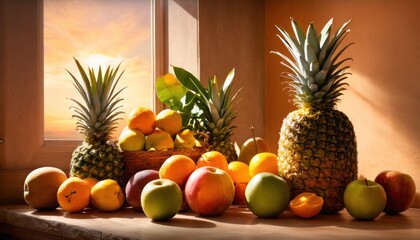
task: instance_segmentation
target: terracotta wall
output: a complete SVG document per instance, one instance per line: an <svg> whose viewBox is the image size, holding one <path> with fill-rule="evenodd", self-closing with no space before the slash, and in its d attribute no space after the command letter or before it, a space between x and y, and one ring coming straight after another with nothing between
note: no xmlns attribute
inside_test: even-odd
<svg viewBox="0 0 420 240"><path fill-rule="evenodd" d="M420 1L412 0L395 1L391 0L351 0L302 0L298 1L286 0L265 0L265 54L266 68L265 121L264 135L272 147L277 149L278 133L284 117L294 108L288 100L288 93L281 84L280 74L286 70L279 65L280 58L267 52L274 50L286 52L277 36L275 24L291 30L289 17L295 18L302 26L307 26L312 20L319 31L329 18L334 17L334 30L347 19L352 19L350 26L351 31L346 42L356 42L345 54L355 60L350 64L352 75L349 79L350 86L338 104L338 109L346 113L353 122L357 136L358 146L359 173L371 179L375 177L380 171L390 169L397 170L410 174L415 180L418 193L420 192L420 99L419 95L420 85L420 30L418 17L420 16ZM420 196L417 196L414 206L420 207Z"/></svg>

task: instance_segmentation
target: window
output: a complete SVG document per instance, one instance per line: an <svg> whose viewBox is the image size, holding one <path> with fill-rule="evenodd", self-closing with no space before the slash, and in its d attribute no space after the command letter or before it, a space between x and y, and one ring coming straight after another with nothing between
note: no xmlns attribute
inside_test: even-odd
<svg viewBox="0 0 420 240"><path fill-rule="evenodd" d="M73 86L70 76L65 70L65 68L78 78L80 76L74 62L73 57L77 58L85 68L88 66L94 68L96 72L100 64L103 70L109 65L116 66L121 62L120 72L125 71L118 85L119 88L128 87L119 95L124 99L121 110L126 114L120 116L126 118L129 112L138 105L145 106L153 109L153 102L154 94L152 80L153 75L151 43L151 0L124 0L120 1L102 0L79 1L73 0L60 1L56 0L44 0L44 129L45 139L78 139L82 137L75 129L76 120L71 118L73 110L68 108L74 104L69 98L80 100L79 94ZM119 124L119 129L113 134L117 135L126 124L123 119Z"/></svg>

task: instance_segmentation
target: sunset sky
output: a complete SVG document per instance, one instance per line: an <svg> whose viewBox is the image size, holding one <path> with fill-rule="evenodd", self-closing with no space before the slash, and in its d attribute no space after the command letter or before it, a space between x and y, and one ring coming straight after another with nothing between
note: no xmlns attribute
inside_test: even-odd
<svg viewBox="0 0 420 240"><path fill-rule="evenodd" d="M119 88L127 87L119 96L124 98L122 110L127 114L121 117L126 117L130 110L137 106L143 106L152 107L153 92L152 87L151 45L150 0L124 0L120 1L104 0L44 0L44 64L45 126L45 139L71 139L80 138L75 129L76 120L71 118L73 111L68 109L73 103L67 98L74 98L80 100L78 92L74 89L70 75L64 70L67 69L78 78L80 76L74 62L73 57L77 58L86 69L88 65L96 70L101 63L103 69L110 65L115 66L123 61L120 69L125 71L119 83ZM122 129L127 123L123 120L119 125Z"/></svg>

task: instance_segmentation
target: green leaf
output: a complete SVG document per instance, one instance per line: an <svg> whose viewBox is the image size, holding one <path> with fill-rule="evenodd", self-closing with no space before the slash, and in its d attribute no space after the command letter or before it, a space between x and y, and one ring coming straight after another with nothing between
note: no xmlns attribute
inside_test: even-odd
<svg viewBox="0 0 420 240"><path fill-rule="evenodd" d="M160 101L167 105L172 109L175 110L179 110L182 106L181 100L183 99L187 92L188 91L181 83L173 74L168 73L163 76L158 78L156 81L156 89L157 95Z"/></svg>

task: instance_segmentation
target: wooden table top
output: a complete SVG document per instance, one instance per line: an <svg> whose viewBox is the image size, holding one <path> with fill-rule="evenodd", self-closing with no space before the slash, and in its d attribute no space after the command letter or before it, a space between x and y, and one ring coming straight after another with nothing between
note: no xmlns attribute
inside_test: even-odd
<svg viewBox="0 0 420 240"><path fill-rule="evenodd" d="M142 213L128 207L115 212L108 213L90 209L80 213L66 213L60 209L48 211L36 211L25 205L0 205L0 232L4 232L9 234L32 239L133 239L177 239L181 240L196 239L202 240L213 239L313 239L420 239L420 209L410 209L400 215L388 215L382 214L376 219L372 221L355 220L344 210L334 215L319 215L311 219L301 219L287 210L277 218L271 219L265 219L256 217L246 208L231 206L223 215L216 217L199 217L191 211L177 214L174 218L166 222L153 222Z"/></svg>

